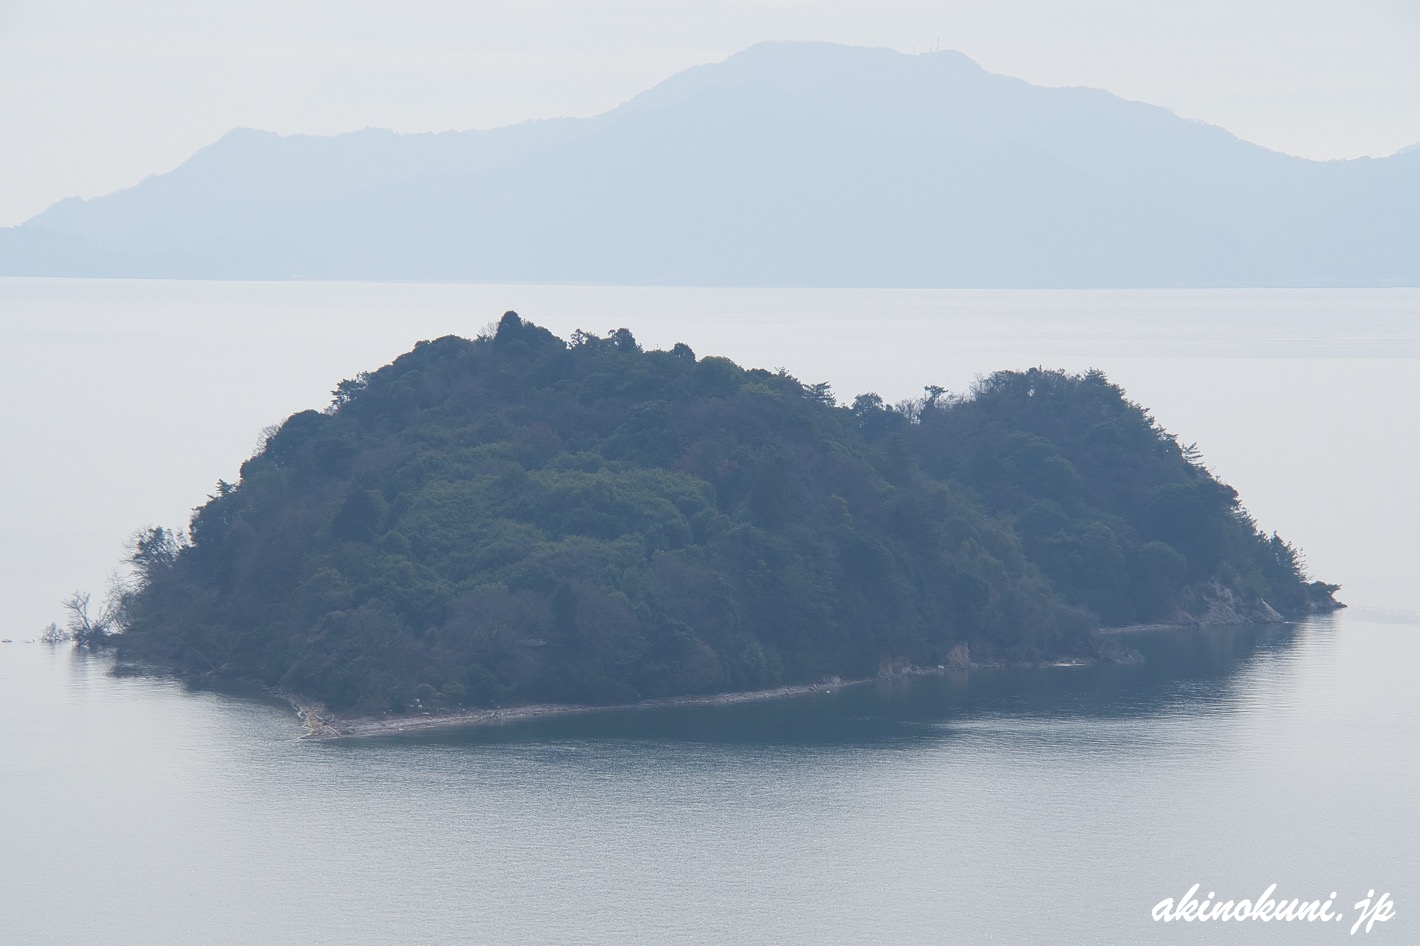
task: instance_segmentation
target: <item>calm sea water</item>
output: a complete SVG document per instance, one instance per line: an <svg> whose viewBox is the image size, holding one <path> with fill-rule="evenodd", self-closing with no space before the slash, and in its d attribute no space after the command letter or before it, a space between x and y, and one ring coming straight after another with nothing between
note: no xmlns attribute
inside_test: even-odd
<svg viewBox="0 0 1420 946"><path fill-rule="evenodd" d="M1303 943L1420 941L1420 822L1412 799L1420 774L1420 703L1412 681L1420 652L1420 504L1413 499L1420 292L854 292L0 280L0 394L4 397L0 639L0 735L0 944L497 943ZM961 391L978 372L1035 365L1102 368L1237 487L1258 520L1302 545L1317 575L1343 583L1352 611L1294 626L1134 636L1149 658L1142 667L977 674L923 679L756 706L614 714L486 731L357 744L304 744L286 706L109 674L105 658L28 643L74 587L100 589L128 534L145 523L181 524L219 475L232 480L265 425L324 401L337 380L386 362L420 338L475 332L510 307L560 333L629 326L647 346L674 343L834 384L841 397L873 389L893 401L934 382ZM1227 899L1254 898L1275 882L1278 897L1335 898L1342 923L1156 925L1149 909L1197 883ZM1350 937L1356 902L1373 890L1395 901L1396 918Z"/></svg>

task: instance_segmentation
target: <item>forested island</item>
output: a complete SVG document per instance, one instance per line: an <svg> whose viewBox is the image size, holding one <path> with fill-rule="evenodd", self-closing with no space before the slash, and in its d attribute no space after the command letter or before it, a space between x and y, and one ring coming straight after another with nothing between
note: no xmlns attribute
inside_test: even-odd
<svg viewBox="0 0 1420 946"><path fill-rule="evenodd" d="M892 406L871 393L839 405L828 386L675 348L644 351L627 329L563 340L510 312L481 337L428 340L381 369L340 383L327 410L299 412L271 430L234 485L223 481L182 532L154 526L134 539L134 582L123 598L119 654L198 675L257 680L344 713L371 714L530 704L615 704L675 696L749 691L971 661L1036 662L1061 658L1110 659L1112 638L1096 633L1101 625L1268 620L1336 608L1336 586L1308 580L1294 547L1259 530L1232 490L1101 373L997 372L960 396L929 386L922 397Z"/></svg>

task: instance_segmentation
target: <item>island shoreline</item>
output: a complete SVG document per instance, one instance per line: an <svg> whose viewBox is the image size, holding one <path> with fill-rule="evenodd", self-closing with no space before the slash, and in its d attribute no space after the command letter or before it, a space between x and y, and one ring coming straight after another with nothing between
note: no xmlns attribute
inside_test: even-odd
<svg viewBox="0 0 1420 946"><path fill-rule="evenodd" d="M304 740L357 739L425 732L494 726L534 720L601 713L698 706L715 706L801 697L900 676L917 676L947 671L920 669L913 671L845 680L833 677L819 683L784 686L762 690L661 697L620 704L568 704L542 703L408 715L343 716L328 710L323 704L288 693L279 694L293 706L306 731L299 737Z"/></svg>
<svg viewBox="0 0 1420 946"><path fill-rule="evenodd" d="M1073 669L1110 664L1132 664L1140 659L1126 652L1110 659L1063 655L1052 659L1014 663L999 661L974 662L968 658L930 667L905 664L866 677L847 679L832 676L817 683L786 685L769 689L660 697L615 704L574 704L540 703L501 707L423 713L418 715L394 714L341 716L318 702L287 691L273 691L291 704L307 730L298 738L321 741L369 738L456 729L488 727L535 720L590 714L704 706L721 706L829 694L838 689L893 680L986 670L1021 669ZM1151 624L1111 631L1167 629L1184 626Z"/></svg>
<svg viewBox="0 0 1420 946"><path fill-rule="evenodd" d="M787 685L768 689L660 697L615 704L573 704L545 703L421 713L341 716L317 701L283 690L271 691L290 704L305 727L301 740L332 741L494 726L537 720L591 714L702 706L719 706L797 698L888 680L984 670L1019 669L1073 669L1105 665L1127 665L1143 662L1136 652L1125 650L1105 656L1060 656L1050 659L1017 663L998 661L975 662L965 652L948 655L959 658L934 667L903 664L867 677L848 679L831 677L817 683ZM1138 632L1179 631L1242 624L1291 624L1312 615L1301 615L1278 621L1233 620L1214 623L1198 621L1154 622L1096 628L1094 634L1110 637Z"/></svg>

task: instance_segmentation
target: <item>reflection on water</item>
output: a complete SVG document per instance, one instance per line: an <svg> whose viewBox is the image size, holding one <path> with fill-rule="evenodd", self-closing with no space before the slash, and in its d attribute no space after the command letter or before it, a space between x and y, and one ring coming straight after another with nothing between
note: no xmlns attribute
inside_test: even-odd
<svg viewBox="0 0 1420 946"><path fill-rule="evenodd" d="M109 676L109 659L35 645L0 645L0 943L139 943L166 946L292 941L370 946L390 943L937 944L941 942L1286 945L1337 942L1332 929L1157 927L1148 908L1198 881L1246 897L1274 882L1299 896L1359 897L1383 886L1402 910L1420 901L1413 856L1420 843L1410 787L1420 778L1420 725L1412 683L1420 639L1413 625L1350 612L1293 626L1221 628L1129 635L1148 660L1139 666L991 671L900 679L793 700L594 715L378 741L303 743L290 708L153 679ZM1413 921L1385 941L1413 941Z"/></svg>
<svg viewBox="0 0 1420 946"><path fill-rule="evenodd" d="M590 739L697 742L732 745L888 745L900 742L944 740L968 728L1002 725L1006 717L1107 719L1149 715L1225 713L1238 696L1240 682L1287 655L1301 633L1295 625L1244 625L1197 628L1152 629L1123 633L1125 643L1145 656L1141 664L1071 667L984 669L899 677L827 690L801 697L717 706L689 706L623 710L527 721L496 727L475 727L386 737L388 742L461 745ZM1320 634L1330 619L1309 619L1308 630Z"/></svg>

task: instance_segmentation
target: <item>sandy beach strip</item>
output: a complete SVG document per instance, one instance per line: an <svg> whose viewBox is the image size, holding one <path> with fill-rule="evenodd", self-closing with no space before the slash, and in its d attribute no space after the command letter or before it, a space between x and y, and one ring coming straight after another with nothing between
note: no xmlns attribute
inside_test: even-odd
<svg viewBox="0 0 1420 946"><path fill-rule="evenodd" d="M799 697L820 693L826 694L843 687L856 686L884 678L874 676L852 680L830 679L819 683L778 687L764 690L656 698L621 704L530 704L506 707L458 710L423 714L392 714L345 717L329 711L321 704L290 694L285 694L306 727L302 739L324 740L362 738L459 728L498 725L538 719L594 713L675 707L715 706Z"/></svg>

